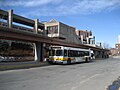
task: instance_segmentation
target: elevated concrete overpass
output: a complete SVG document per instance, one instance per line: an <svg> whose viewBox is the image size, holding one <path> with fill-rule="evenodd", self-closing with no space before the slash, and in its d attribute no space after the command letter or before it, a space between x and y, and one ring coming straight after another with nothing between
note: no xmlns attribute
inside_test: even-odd
<svg viewBox="0 0 120 90"><path fill-rule="evenodd" d="M4 20L6 20L7 25L4 25L5 22L1 21L0 24L0 37L1 39L14 40L27 41L35 43L35 60L42 60L43 58L42 52L43 47L43 43L49 44L52 45L57 45L64 46L75 47L88 49L92 49L92 50L100 52L100 53L103 52L103 53L109 51L106 49L104 49L90 46L81 44L67 43L65 41L61 40L48 37L45 35L44 24L41 23L37 20L39 19L32 20L15 14L13 14L13 10L9 10L8 12L1 10L0 11L0 18ZM32 27L30 30L30 28L26 28L26 30L22 30L22 28L18 28L21 26L18 26L14 27L16 26L12 23L14 22L20 24L21 24ZM39 29L43 30L42 31L42 33L40 32L39 34ZM23 27L22 25L21 27Z"/></svg>
<svg viewBox="0 0 120 90"><path fill-rule="evenodd" d="M35 43L38 42L50 44L54 45L67 46L72 47L85 48L89 49L90 48L93 50L97 50L104 51L105 49L98 48L86 45L81 44L67 43L63 41L58 39L52 38L45 36L30 32L22 31L21 30L7 27L0 26L0 37L1 39L14 40L27 41Z"/></svg>

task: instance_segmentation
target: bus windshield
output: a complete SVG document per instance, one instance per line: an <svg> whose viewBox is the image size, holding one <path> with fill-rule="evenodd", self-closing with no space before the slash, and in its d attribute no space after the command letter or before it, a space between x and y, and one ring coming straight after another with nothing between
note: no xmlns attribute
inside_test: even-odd
<svg viewBox="0 0 120 90"><path fill-rule="evenodd" d="M52 56L62 56L63 54L62 50L50 50L49 55Z"/></svg>
<svg viewBox="0 0 120 90"><path fill-rule="evenodd" d="M62 50L56 50L56 56L62 56L63 55Z"/></svg>
<svg viewBox="0 0 120 90"><path fill-rule="evenodd" d="M54 56L55 54L55 50L50 50L49 52L49 56Z"/></svg>

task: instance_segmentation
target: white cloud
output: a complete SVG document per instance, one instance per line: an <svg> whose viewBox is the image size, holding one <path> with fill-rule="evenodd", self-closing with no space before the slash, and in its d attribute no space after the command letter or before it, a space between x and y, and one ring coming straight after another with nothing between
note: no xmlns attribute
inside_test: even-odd
<svg viewBox="0 0 120 90"><path fill-rule="evenodd" d="M20 6L29 7L33 7L43 5L47 5L45 4L51 3L56 4L61 2L63 0L7 0L2 2L3 6Z"/></svg>
<svg viewBox="0 0 120 90"><path fill-rule="evenodd" d="M33 10L29 10L29 11L25 13L24 11L24 15L26 16L30 15L37 16L50 16L67 15L84 14L98 13L105 10L105 11L109 11L113 10L117 8L120 8L120 0L68 0L70 1L64 0L23 0L25 1L21 0L15 1L17 0L12 0L8 2L8 0L7 0L4 2L4 6L23 6L27 8L32 7L37 7Z"/></svg>
<svg viewBox="0 0 120 90"><path fill-rule="evenodd" d="M85 0L81 1L78 1L73 4L74 5L66 6L60 6L64 8L60 8L66 11L64 12L71 14L69 13L74 14L78 13L81 14L87 14L92 13L99 12L103 10L114 9L118 7L120 7L120 0Z"/></svg>

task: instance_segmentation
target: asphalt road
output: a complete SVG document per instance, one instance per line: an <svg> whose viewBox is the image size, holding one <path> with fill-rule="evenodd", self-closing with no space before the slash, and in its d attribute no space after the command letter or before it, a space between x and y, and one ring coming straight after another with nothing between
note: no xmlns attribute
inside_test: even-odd
<svg viewBox="0 0 120 90"><path fill-rule="evenodd" d="M0 90L107 90L108 86L112 84L120 75L120 57L113 57L115 58L111 58L103 60L98 60L93 62L87 63L82 63L70 65L55 65L42 67L26 69L13 70L5 71L0 71Z"/></svg>

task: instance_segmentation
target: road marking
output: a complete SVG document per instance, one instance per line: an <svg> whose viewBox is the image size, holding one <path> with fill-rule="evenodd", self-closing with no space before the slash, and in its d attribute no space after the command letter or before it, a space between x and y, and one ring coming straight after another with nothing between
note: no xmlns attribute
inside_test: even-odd
<svg viewBox="0 0 120 90"><path fill-rule="evenodd" d="M96 74L80 82L79 85L74 86L70 89L73 90L77 90L77 89L79 86L80 85L87 82L88 81L92 80L91 79L101 75L104 75L102 74Z"/></svg>
<svg viewBox="0 0 120 90"><path fill-rule="evenodd" d="M79 84L82 84L86 82L95 77L102 75L103 74L96 74L80 82Z"/></svg>
<svg viewBox="0 0 120 90"><path fill-rule="evenodd" d="M71 90L75 90L76 88L77 87L72 87Z"/></svg>

